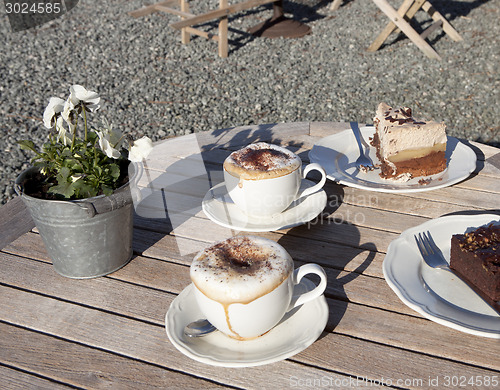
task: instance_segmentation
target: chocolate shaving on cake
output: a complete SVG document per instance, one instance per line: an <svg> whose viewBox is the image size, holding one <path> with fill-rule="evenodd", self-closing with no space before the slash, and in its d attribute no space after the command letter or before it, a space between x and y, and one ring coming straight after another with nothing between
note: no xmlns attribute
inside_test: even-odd
<svg viewBox="0 0 500 390"><path fill-rule="evenodd" d="M412 112L411 108L407 107L402 107L401 110L402 113L408 117L411 117L412 116Z"/></svg>
<svg viewBox="0 0 500 390"><path fill-rule="evenodd" d="M431 183L432 181L432 179L430 178L423 179L425 178L423 178L418 181L419 186L420 185L427 185Z"/></svg>
<svg viewBox="0 0 500 390"><path fill-rule="evenodd" d="M386 115L385 119L392 123L398 122L399 126L405 123L416 123L416 122L412 116L412 112L411 108L406 107L402 107L393 111L396 114L391 116L389 112L388 112L384 115Z"/></svg>

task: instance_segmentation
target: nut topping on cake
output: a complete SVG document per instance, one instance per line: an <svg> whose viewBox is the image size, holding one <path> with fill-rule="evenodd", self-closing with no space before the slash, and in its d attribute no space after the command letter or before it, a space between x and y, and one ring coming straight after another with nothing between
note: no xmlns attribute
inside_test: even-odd
<svg viewBox="0 0 500 390"><path fill-rule="evenodd" d="M481 227L471 232L464 234L464 240L460 244L461 249L471 252L480 250L484 250L481 252L487 252L491 251L491 253L487 253L487 257L500 266L500 254L497 250L500 246L500 226L496 226L491 224L486 227Z"/></svg>
<svg viewBox="0 0 500 390"><path fill-rule="evenodd" d="M490 223L490 225L479 227L463 234L454 234L451 239L450 260L450 266L454 271L458 275L496 310L500 313L500 226L499 222Z"/></svg>

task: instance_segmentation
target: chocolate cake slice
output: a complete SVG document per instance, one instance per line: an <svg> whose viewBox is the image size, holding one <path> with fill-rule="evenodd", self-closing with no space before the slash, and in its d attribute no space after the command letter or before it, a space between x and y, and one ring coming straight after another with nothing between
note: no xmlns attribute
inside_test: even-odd
<svg viewBox="0 0 500 390"><path fill-rule="evenodd" d="M480 227L470 232L463 234L456 234L452 236L451 243L450 266L455 273L459 276L497 311L500 313L500 224L494 224L492 223L487 226Z"/></svg>
<svg viewBox="0 0 500 390"><path fill-rule="evenodd" d="M395 108L381 102L378 107L374 119L375 133L371 144L376 148L376 153L381 163L381 177L387 179L406 181L413 177L434 175L446 169L447 165L445 154L447 141L444 123L420 120L413 118L411 109L407 107Z"/></svg>

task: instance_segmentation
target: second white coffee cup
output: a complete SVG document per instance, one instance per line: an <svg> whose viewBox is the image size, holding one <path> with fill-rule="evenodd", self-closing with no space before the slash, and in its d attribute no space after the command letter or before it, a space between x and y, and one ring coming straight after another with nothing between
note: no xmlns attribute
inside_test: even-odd
<svg viewBox="0 0 500 390"><path fill-rule="evenodd" d="M293 270L293 260L282 246L262 237L244 236L231 238L223 242L219 242L196 256L191 267L191 275L195 297L200 309L206 318L220 331L233 338L244 340L255 338L264 334L277 325L287 312L319 297L324 293L327 285L327 276L322 267L316 264L310 263ZM265 259L263 265L256 271L251 271L248 275L244 269L238 272L238 266L231 265L231 251L249 254L246 258L249 262L265 253L271 253L271 261L275 261L276 267L270 266ZM319 284L311 290L304 292L303 286L299 287L302 278L308 274L317 274L320 279ZM272 281L282 273L283 281L272 288L265 288L266 293L249 300L242 298L248 293L254 294L268 282ZM225 255L213 255L214 251L218 251L225 247ZM212 259L207 259L207 250L212 253ZM198 284L202 285L208 291L202 292ZM215 258L222 262L216 265ZM205 280L211 278L211 283ZM204 270L200 271L200 264Z"/></svg>

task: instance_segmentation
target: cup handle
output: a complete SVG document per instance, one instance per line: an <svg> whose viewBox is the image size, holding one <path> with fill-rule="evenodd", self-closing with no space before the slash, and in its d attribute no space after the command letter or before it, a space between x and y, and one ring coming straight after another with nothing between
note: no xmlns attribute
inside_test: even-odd
<svg viewBox="0 0 500 390"><path fill-rule="evenodd" d="M323 168L322 166L317 163L310 163L304 168L302 176L304 180L305 179L308 173L312 170L316 170L320 172L322 176L321 180L318 183L311 187L305 189L300 193L298 195L296 199L298 199L316 192L320 190L324 185L326 182L327 176L326 178L326 173Z"/></svg>
<svg viewBox="0 0 500 390"><path fill-rule="evenodd" d="M316 264L310 263L312 264L306 264L302 266L295 270L293 276L293 280L294 286L298 285L304 276L308 274L317 274L320 278L320 283L312 290L301 294L297 294L294 288L294 294L288 311L305 303L309 301L313 300L317 298L323 294L326 288L327 284L327 276L323 268Z"/></svg>

